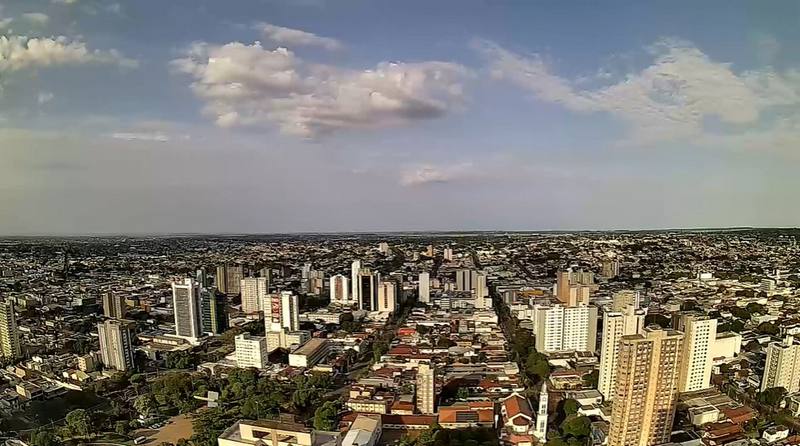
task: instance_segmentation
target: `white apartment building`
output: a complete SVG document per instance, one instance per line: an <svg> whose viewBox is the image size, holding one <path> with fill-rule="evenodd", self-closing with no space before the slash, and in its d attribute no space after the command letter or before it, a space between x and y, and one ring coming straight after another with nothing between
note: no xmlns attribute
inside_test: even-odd
<svg viewBox="0 0 800 446"><path fill-rule="evenodd" d="M262 369L267 367L268 361L268 356L267 345L265 337L252 336L247 334L241 334L235 337L235 355L237 367L244 368L253 368Z"/></svg>
<svg viewBox="0 0 800 446"><path fill-rule="evenodd" d="M248 277L240 280L240 284L242 307L242 312L248 315L256 315L264 311L263 304L268 293L268 282L266 277Z"/></svg>
<svg viewBox="0 0 800 446"><path fill-rule="evenodd" d="M778 387L783 387L790 394L800 391L800 344L795 344L793 336L788 336L781 342L773 342L769 344L767 351L767 358L764 373L761 384L761 391L771 388Z"/></svg>
<svg viewBox="0 0 800 446"><path fill-rule="evenodd" d="M598 390L606 400L613 400L613 389L618 365L619 341L622 336L642 333L644 328L645 311L637 308L633 305L629 305L624 311L606 311L603 316L603 328L601 345L598 384Z"/></svg>
<svg viewBox="0 0 800 446"><path fill-rule="evenodd" d="M713 347L716 337L717 320L708 318L704 316L685 315L683 320L684 334L681 365L678 388L678 392L688 392L700 390L710 387Z"/></svg>
<svg viewBox="0 0 800 446"><path fill-rule="evenodd" d="M584 305L572 307L565 307L559 304L552 305L536 305L533 310L533 330L535 334L537 352L575 351L595 351L596 345L597 307Z"/></svg>

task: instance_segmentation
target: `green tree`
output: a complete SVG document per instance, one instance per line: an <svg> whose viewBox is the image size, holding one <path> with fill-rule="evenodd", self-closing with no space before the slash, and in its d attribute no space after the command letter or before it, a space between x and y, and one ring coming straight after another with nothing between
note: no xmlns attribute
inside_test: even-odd
<svg viewBox="0 0 800 446"><path fill-rule="evenodd" d="M76 409L66 414L66 420L67 426L71 433L83 437L87 437L92 432L91 419L88 412L84 409Z"/></svg>
<svg viewBox="0 0 800 446"><path fill-rule="evenodd" d="M566 399L563 404L563 411L566 416L577 414L579 407L579 405L577 401L573 399Z"/></svg>
<svg viewBox="0 0 800 446"><path fill-rule="evenodd" d="M588 417L571 415L561 424L560 428L563 435L581 439L588 437L591 432L591 423Z"/></svg>
<svg viewBox="0 0 800 446"><path fill-rule="evenodd" d="M775 388L770 388L758 393L756 397L757 401L765 405L773 407L777 407L786 395L787 393L786 389L782 387L773 387Z"/></svg>
<svg viewBox="0 0 800 446"><path fill-rule="evenodd" d="M152 394L148 393L139 396L133 401L133 406L137 413L138 413L145 418L148 418L152 416L156 413L158 404Z"/></svg>
<svg viewBox="0 0 800 446"><path fill-rule="evenodd" d="M315 410L313 423L314 428L320 430L331 431L337 428L337 419L340 409L339 404L331 401L327 401Z"/></svg>
<svg viewBox="0 0 800 446"><path fill-rule="evenodd" d="M455 397L459 400L466 400L469 396L469 389L466 387L459 387Z"/></svg>
<svg viewBox="0 0 800 446"><path fill-rule="evenodd" d="M779 328L774 323L768 322L763 322L757 326L756 331L761 334L766 334L770 335L775 336L779 334Z"/></svg>
<svg viewBox="0 0 800 446"><path fill-rule="evenodd" d="M598 385L599 377L599 369L595 369L589 373L584 375L582 379L583 381L583 385L585 388L596 389Z"/></svg>
<svg viewBox="0 0 800 446"><path fill-rule="evenodd" d="M51 430L41 428L34 431L31 435L29 441L30 446L59 446L63 443L59 440Z"/></svg>
<svg viewBox="0 0 800 446"><path fill-rule="evenodd" d="M117 421L115 424L115 432L120 435L126 435L129 431L129 423L126 421Z"/></svg>
<svg viewBox="0 0 800 446"><path fill-rule="evenodd" d="M525 368L527 372L536 383L548 377L550 373L550 367L546 357L534 349L533 348L527 358Z"/></svg>

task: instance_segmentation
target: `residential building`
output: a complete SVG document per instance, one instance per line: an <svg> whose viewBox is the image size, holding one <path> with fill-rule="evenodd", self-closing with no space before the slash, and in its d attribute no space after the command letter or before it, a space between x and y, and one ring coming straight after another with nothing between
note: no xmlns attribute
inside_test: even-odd
<svg viewBox="0 0 800 446"><path fill-rule="evenodd" d="M395 312L397 301L397 283L391 280L381 281L378 293L378 304L377 311L382 312Z"/></svg>
<svg viewBox="0 0 800 446"><path fill-rule="evenodd" d="M235 355L237 367L244 368L253 368L262 369L267 367L268 361L268 354L266 340L264 337L254 336L247 334L241 334L235 337Z"/></svg>
<svg viewBox="0 0 800 446"><path fill-rule="evenodd" d="M229 265L225 264L217 267L216 280L217 289L222 293L228 295L236 295L240 294L241 279L244 277L243 268L241 265Z"/></svg>
<svg viewBox="0 0 800 446"><path fill-rule="evenodd" d="M98 332L102 362L106 368L121 371L126 371L131 370L135 367L134 360L133 337L134 339L135 323L130 321L115 319L111 319L98 324Z"/></svg>
<svg viewBox="0 0 800 446"><path fill-rule="evenodd" d="M176 335L186 339L195 344L202 335L200 312L200 286L191 278L185 278L182 283L172 283L173 299L173 307Z"/></svg>
<svg viewBox="0 0 800 446"><path fill-rule="evenodd" d="M619 341L622 336L631 335L642 333L644 327L645 311L639 309L633 305L629 305L624 311L606 311L603 316L603 328L601 344L598 384L598 390L606 400L613 400L613 387L616 377L616 373L618 365Z"/></svg>
<svg viewBox="0 0 800 446"><path fill-rule="evenodd" d="M124 318L126 311L126 305L124 297L111 292L107 292L102 294L102 300L103 312L106 317L120 319Z"/></svg>
<svg viewBox="0 0 800 446"><path fill-rule="evenodd" d="M552 305L535 305L532 316L537 351L545 353L563 351L595 351L596 344L597 307L584 305L573 307L567 307L557 304Z"/></svg>
<svg viewBox="0 0 800 446"><path fill-rule="evenodd" d="M360 260L354 260L351 265L351 300L360 306L361 305L360 290L360 282L359 278L361 270L362 265Z"/></svg>
<svg viewBox="0 0 800 446"><path fill-rule="evenodd" d="M678 382L681 365L683 334L672 330L654 330L646 329L643 334L621 336L619 344L618 368L614 388L614 395L608 439L608 446L651 446L669 442L674 420Z"/></svg>
<svg viewBox="0 0 800 446"><path fill-rule="evenodd" d="M268 293L268 282L266 277L248 277L240 280L241 304L242 312L248 315L254 315L259 316L264 312L262 306Z"/></svg>
<svg viewBox="0 0 800 446"><path fill-rule="evenodd" d="M436 398L435 381L435 370L429 361L423 361L418 364L416 383L416 401L417 410L423 414L431 414L435 413L435 402Z"/></svg>
<svg viewBox="0 0 800 446"><path fill-rule="evenodd" d="M329 285L330 301L332 304L336 304L346 306L351 304L349 292L349 281L346 276L340 274L331 276Z"/></svg>
<svg viewBox="0 0 800 446"><path fill-rule="evenodd" d="M682 348L681 370L678 388L678 392L690 392L705 389L711 386L711 378L713 345L716 339L717 319L711 319L706 316L684 315L682 324L684 328L684 344Z"/></svg>
<svg viewBox="0 0 800 446"><path fill-rule="evenodd" d="M19 333L17 328L14 302L10 299L6 299L0 302L0 356L4 359L13 359L17 358L21 355L21 351L19 337Z"/></svg>
<svg viewBox="0 0 800 446"><path fill-rule="evenodd" d="M790 394L800 391L800 344L796 343L794 337L788 336L781 342L772 342L768 345L766 362L761 384L761 391L777 387L783 387Z"/></svg>

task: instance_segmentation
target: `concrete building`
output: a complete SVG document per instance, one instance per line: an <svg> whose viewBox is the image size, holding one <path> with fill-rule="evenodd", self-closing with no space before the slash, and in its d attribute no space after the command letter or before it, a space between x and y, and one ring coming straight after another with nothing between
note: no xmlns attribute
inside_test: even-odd
<svg viewBox="0 0 800 446"><path fill-rule="evenodd" d="M203 333L210 336L219 335L228 329L228 318L226 310L226 297L223 295L217 295L215 288L200 288L200 295L201 317L201 329Z"/></svg>
<svg viewBox="0 0 800 446"><path fill-rule="evenodd" d="M330 434L321 433L293 420L281 419L277 420L241 420L221 433L217 440L218 446L334 446L338 443L335 438L327 439Z"/></svg>
<svg viewBox="0 0 800 446"><path fill-rule="evenodd" d="M377 311L382 312L393 312L396 310L397 298L397 285L393 280L381 281L378 293L378 304Z"/></svg>
<svg viewBox="0 0 800 446"><path fill-rule="evenodd" d="M359 414L356 417L341 442L341 446L374 446L380 438L382 433L382 424L379 416L370 416Z"/></svg>
<svg viewBox="0 0 800 446"><path fill-rule="evenodd" d="M244 277L243 267L240 265L226 265L217 266L216 283L217 289L222 293L228 295L236 295L240 294L241 279Z"/></svg>
<svg viewBox="0 0 800 446"><path fill-rule="evenodd" d="M684 344L682 348L681 369L678 388L678 392L690 392L705 389L711 386L712 355L713 347L716 337L717 320L704 316L684 315L682 324L684 328Z"/></svg>
<svg viewBox="0 0 800 446"><path fill-rule="evenodd" d="M329 280L330 303L346 306L351 305L349 290L349 279L345 276L340 274L332 276Z"/></svg>
<svg viewBox="0 0 800 446"><path fill-rule="evenodd" d="M369 268L362 268L358 275L358 280L357 284L359 299L359 309L366 311L378 311L378 290L381 279L380 273L376 272L372 272Z"/></svg>
<svg viewBox="0 0 800 446"><path fill-rule="evenodd" d="M430 303L430 276L428 272L423 272L419 274L418 283L418 298L419 302L426 303Z"/></svg>
<svg viewBox="0 0 800 446"><path fill-rule="evenodd" d="M644 327L645 311L637 308L633 305L629 305L623 312L615 311L606 311L603 316L603 327L600 356L598 384L598 390L606 400L613 400L613 386L615 381L618 364L619 342L622 336L632 335L642 333Z"/></svg>
<svg viewBox="0 0 800 446"><path fill-rule="evenodd" d="M435 408L436 393L435 384L435 370L429 361L419 363L417 371L416 384L416 406L418 411L423 414L435 414Z"/></svg>
<svg viewBox="0 0 800 446"><path fill-rule="evenodd" d="M327 357L330 352L330 345L328 340L321 338L312 338L301 346L289 354L289 365L293 367L309 368L312 367Z"/></svg>
<svg viewBox="0 0 800 446"><path fill-rule="evenodd" d="M545 353L563 351L587 351L594 352L596 347L597 308L593 306L566 307L558 304L553 305L538 305L534 307L532 317L537 351Z"/></svg>
<svg viewBox="0 0 800 446"><path fill-rule="evenodd" d="M135 367L134 358L133 340L135 327L135 323L131 321L112 319L98 324L98 332L102 362L107 369L112 369L120 371L126 371L131 370Z"/></svg>
<svg viewBox="0 0 800 446"><path fill-rule="evenodd" d="M4 359L14 359L20 357L21 353L18 328L17 330L16 318L13 301L10 298L0 302L0 356Z"/></svg>
<svg viewBox="0 0 800 446"><path fill-rule="evenodd" d="M289 331L295 331L299 330L299 301L297 296L285 290L284 292L267 295L264 306L265 318L265 326L266 332L279 332L285 329Z"/></svg>
<svg viewBox="0 0 800 446"><path fill-rule="evenodd" d="M360 284L359 276L361 271L361 260L354 260L351 265L351 288L350 299L354 302L360 306L361 301L360 296L360 292L359 288Z"/></svg>
<svg viewBox="0 0 800 446"><path fill-rule="evenodd" d="M761 383L761 391L777 387L783 387L790 394L800 391L800 344L797 344L792 336L788 336L781 342L771 342L767 349L767 355L765 368Z"/></svg>
<svg viewBox="0 0 800 446"><path fill-rule="evenodd" d="M176 336L186 339L193 343L197 343L202 334L200 313L201 315L200 302L200 289L198 284L191 278L185 278L182 283L172 283L173 299L173 307Z"/></svg>
<svg viewBox="0 0 800 446"><path fill-rule="evenodd" d="M683 343L683 333L671 330L645 330L643 334L621 336L617 371L608 440L608 446L651 446L669 442L674 420L678 382L680 371L681 350Z"/></svg>
<svg viewBox="0 0 800 446"><path fill-rule="evenodd" d="M102 295L102 300L103 312L106 317L120 319L124 318L126 311L126 304L123 296L116 295L111 292L107 292Z"/></svg>
<svg viewBox="0 0 800 446"><path fill-rule="evenodd" d="M533 434L541 444L546 443L546 439L548 416L548 394L546 380L542 384L537 412L535 429Z"/></svg>
<svg viewBox="0 0 800 446"><path fill-rule="evenodd" d="M242 312L251 316L260 316L264 309L262 307L268 292L268 282L266 277L248 277L240 280L241 304Z"/></svg>
<svg viewBox="0 0 800 446"><path fill-rule="evenodd" d="M237 367L244 368L251 368L262 369L267 367L268 361L268 355L266 339L264 337L254 336L247 334L241 334L235 337L235 355Z"/></svg>

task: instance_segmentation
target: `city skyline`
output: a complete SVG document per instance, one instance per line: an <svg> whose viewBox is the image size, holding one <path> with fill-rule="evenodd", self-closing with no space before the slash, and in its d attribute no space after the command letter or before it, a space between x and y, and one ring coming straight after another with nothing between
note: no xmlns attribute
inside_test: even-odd
<svg viewBox="0 0 800 446"><path fill-rule="evenodd" d="M407 2L401 7L389 1L242 1L108 2L93 0L9 1L0 7L0 157L1 235L202 234L475 230L591 230L754 227L790 227L800 225L800 211L789 205L800 186L796 148L800 142L800 6L797 2L709 1L700 6L685 1L636 4L614 0L591 8L576 2L509 2L501 6L477 1Z"/></svg>

